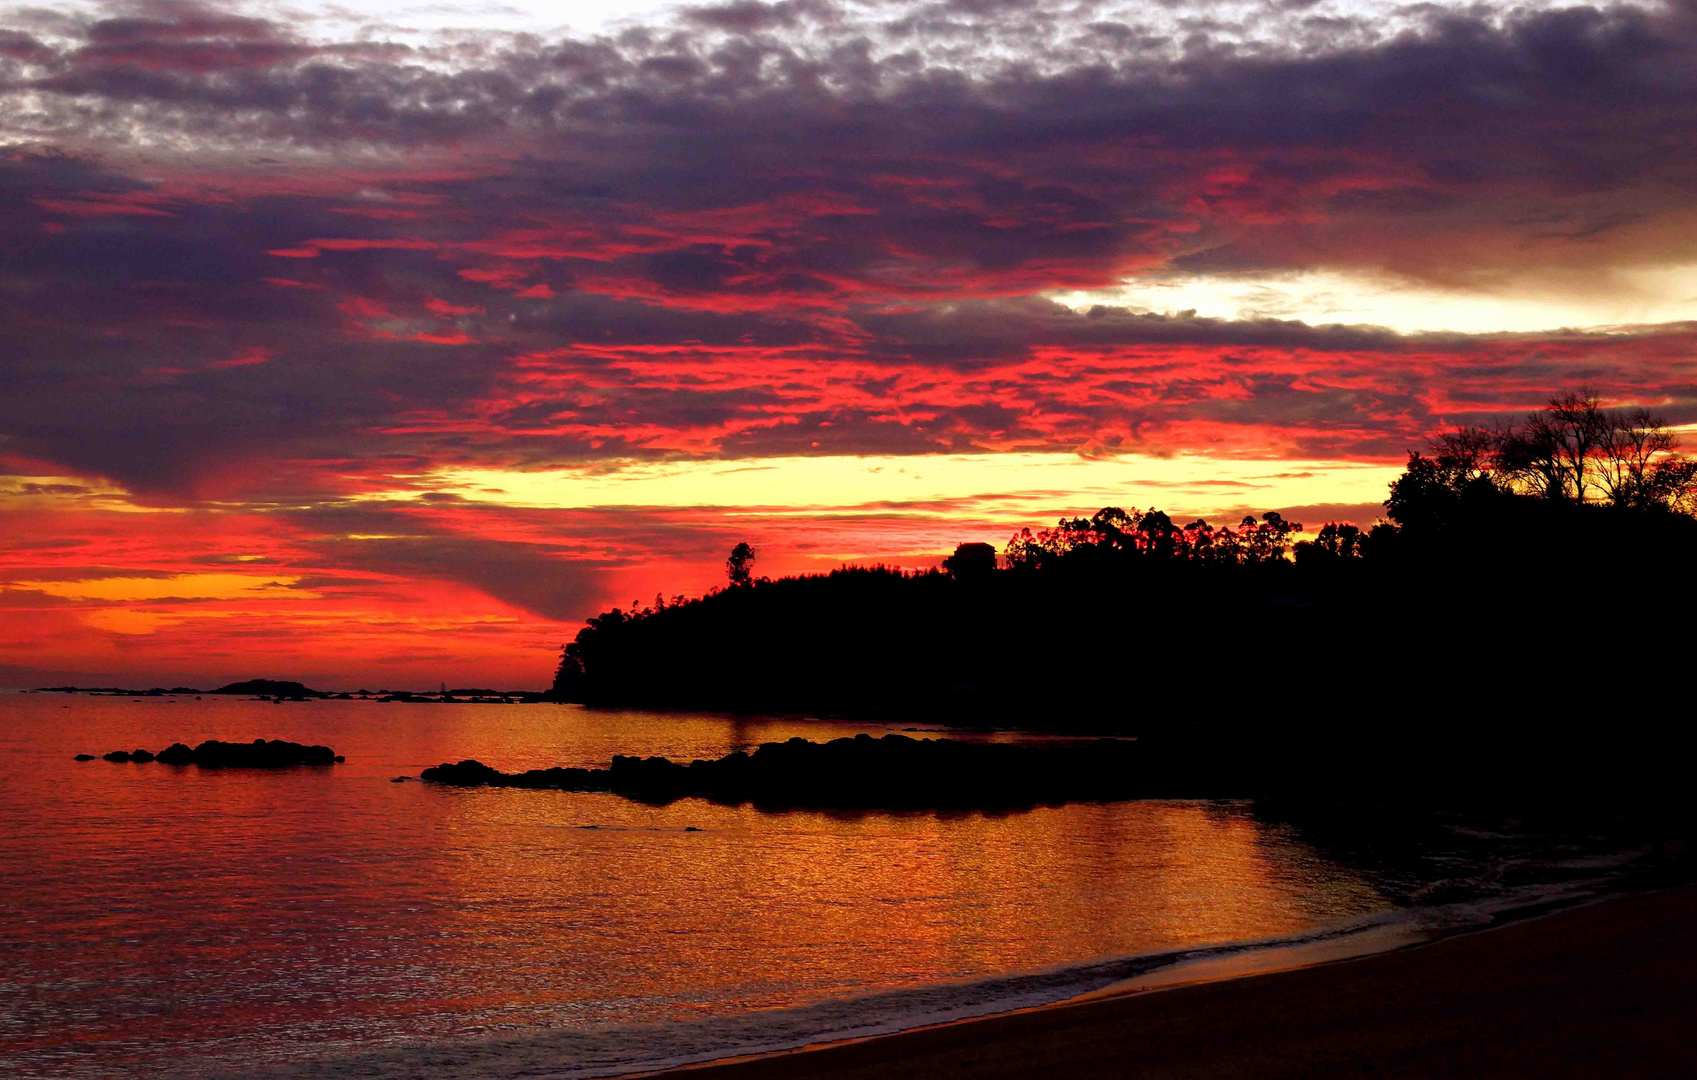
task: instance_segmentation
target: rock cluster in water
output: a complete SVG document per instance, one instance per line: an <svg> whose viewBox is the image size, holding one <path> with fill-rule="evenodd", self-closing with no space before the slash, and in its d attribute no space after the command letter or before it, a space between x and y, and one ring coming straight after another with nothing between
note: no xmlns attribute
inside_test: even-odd
<svg viewBox="0 0 1697 1080"><path fill-rule="evenodd" d="M425 769L421 779L458 787L481 786L611 792L644 801L667 802L692 795L722 802L778 806L880 809L989 809L1130 798L1148 794L1135 741L1110 739L1011 743L988 743L919 739L894 734L875 739L865 734L817 744L799 738L762 745L753 753L736 752L716 760L683 764L661 757L614 756L608 769L553 768L508 775L472 759Z"/></svg>
<svg viewBox="0 0 1697 1080"><path fill-rule="evenodd" d="M192 748L182 743L175 743L156 754L144 749L114 751L103 755L104 760L120 763L128 762L143 763L155 761L171 765L195 764L204 767L239 768L273 768L308 765L328 765L345 760L328 746L308 745L280 740L257 739L250 743L225 742L217 740L207 740ZM75 759L81 761L92 760L92 755L78 754Z"/></svg>

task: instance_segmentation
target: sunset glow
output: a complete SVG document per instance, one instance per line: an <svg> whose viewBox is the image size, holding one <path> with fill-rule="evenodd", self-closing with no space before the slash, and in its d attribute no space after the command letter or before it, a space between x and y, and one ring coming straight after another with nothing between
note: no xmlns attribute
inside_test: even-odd
<svg viewBox="0 0 1697 1080"><path fill-rule="evenodd" d="M1574 386L1697 424L1697 212L1690 141L1697 124L1697 11L1689 4L1443 6L1383 3L1173 5L870 3L432 7L370 2L291 9L142 0L6 10L0 33L0 685L109 680L202 684L269 673L333 686L542 685L579 622L603 608L716 587L730 546L748 540L769 575L871 561L930 567L953 548L1112 504L1222 521L1273 508L1301 522L1372 522L1407 452L1447 425L1511 418Z"/></svg>

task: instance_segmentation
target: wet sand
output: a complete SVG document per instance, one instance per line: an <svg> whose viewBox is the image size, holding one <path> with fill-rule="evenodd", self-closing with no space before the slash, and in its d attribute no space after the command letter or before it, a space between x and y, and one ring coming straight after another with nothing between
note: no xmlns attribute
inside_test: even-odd
<svg viewBox="0 0 1697 1080"><path fill-rule="evenodd" d="M1415 948L1321 966L1063 1005L801 1052L678 1071L678 1080L770 1080L798 1077L850 1080L898 1077L974 1080L1088 1080L1099 1077L1219 1078L1362 1077L1644 1078L1697 1076L1697 885L1636 895Z"/></svg>

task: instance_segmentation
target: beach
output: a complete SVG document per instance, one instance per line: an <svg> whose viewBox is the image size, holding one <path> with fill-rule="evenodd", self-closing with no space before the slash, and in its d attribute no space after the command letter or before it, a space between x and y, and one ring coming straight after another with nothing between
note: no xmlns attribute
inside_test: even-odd
<svg viewBox="0 0 1697 1080"><path fill-rule="evenodd" d="M1697 1062L1697 888L1689 884L1659 892L1636 894L1400 951L1312 967L1053 1006L805 1051L665 1073L681 1080L775 1080L797 1077L844 1080L896 1077L1008 1080L1112 1077L1213 1078L1334 1077L1689 1077Z"/></svg>

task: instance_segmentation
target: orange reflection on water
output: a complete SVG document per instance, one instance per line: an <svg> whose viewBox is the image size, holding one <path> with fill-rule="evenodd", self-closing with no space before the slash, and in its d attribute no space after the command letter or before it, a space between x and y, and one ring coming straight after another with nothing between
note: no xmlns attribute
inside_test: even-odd
<svg viewBox="0 0 1697 1080"><path fill-rule="evenodd" d="M671 1001L679 1009L762 1008L800 1004L820 998L1049 968L1096 958L1293 933L1383 905L1373 887L1321 862L1285 832L1252 820L1241 806L1154 802L1045 808L1005 815L767 813L691 800L655 808L599 795L485 791L464 793L426 792L450 802L451 850L458 853L445 886L463 890L453 937L470 943L524 937L527 949L610 997ZM515 927L517 909L545 918ZM486 903L498 891L508 904Z"/></svg>
<svg viewBox="0 0 1697 1080"><path fill-rule="evenodd" d="M34 1065L86 1058L142 1076L195 1057L237 1057L242 1067L394 1041L542 1027L577 1030L806 1006L1192 945L1286 934L1387 906L1369 884L1238 805L1154 802L1064 806L1004 814L766 812L690 799L655 807L604 794L450 788L390 781L441 761L473 756L507 769L605 763L615 751L694 758L800 734L822 739L864 730L859 725L546 707L100 699L13 695L0 700L0 836L0 978L22 1023L0 1032L0 1054ZM262 736L328 743L348 758L335 768L260 773L69 761L72 753Z"/></svg>

